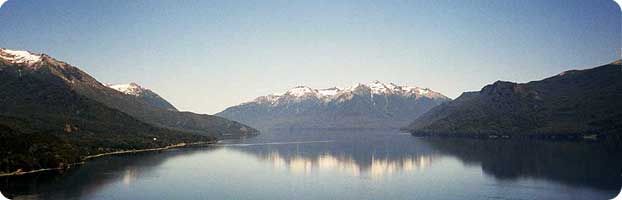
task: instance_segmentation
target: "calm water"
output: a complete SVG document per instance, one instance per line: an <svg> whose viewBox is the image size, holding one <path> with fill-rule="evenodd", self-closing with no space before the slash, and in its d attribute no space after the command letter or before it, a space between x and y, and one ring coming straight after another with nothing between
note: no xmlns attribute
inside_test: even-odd
<svg viewBox="0 0 622 200"><path fill-rule="evenodd" d="M392 131L305 131L265 133L259 137L242 140L225 141L214 147L185 149L101 158L74 169L62 172L52 172L0 179L0 192L18 199L267 199L610 199L619 193L622 182L622 153L617 146L598 143L538 142L514 142L502 140L474 140L418 138Z"/></svg>

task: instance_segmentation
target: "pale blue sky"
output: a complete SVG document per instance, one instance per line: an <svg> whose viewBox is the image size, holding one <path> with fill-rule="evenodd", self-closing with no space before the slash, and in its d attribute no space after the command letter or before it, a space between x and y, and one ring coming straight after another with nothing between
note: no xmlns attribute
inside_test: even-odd
<svg viewBox="0 0 622 200"><path fill-rule="evenodd" d="M353 0L349 1L256 1L90 0L73 1L9 0L0 10L0 47L42 52L80 67L104 83L136 82L155 91L183 110L212 114L230 106L250 100L257 96L279 92L298 85L320 88L336 86L345 87L356 83L377 80L430 88L454 98L464 91L478 90L486 84L499 80L522 82L539 79L570 69L583 69L619 59L621 43L621 15L619 7L612 0L502 0L443 1L439 0L378 1Z"/></svg>

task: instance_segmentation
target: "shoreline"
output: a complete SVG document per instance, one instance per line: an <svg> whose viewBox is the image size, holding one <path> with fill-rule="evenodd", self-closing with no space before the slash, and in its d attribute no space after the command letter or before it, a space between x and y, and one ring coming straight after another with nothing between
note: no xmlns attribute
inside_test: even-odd
<svg viewBox="0 0 622 200"><path fill-rule="evenodd" d="M12 172L6 173L0 173L0 177L18 176L23 175L36 173L48 171L52 171L66 169L70 168L73 166L85 164L89 160L107 156L126 154L140 153L157 151L161 151L173 149L190 147L202 145L210 145L214 144L218 142L218 140L214 141L197 142L187 143L180 143L157 148L142 149L130 150L126 150L116 151L98 154L86 156L81 158L82 162L73 163L69 164L64 167L50 168L45 168L27 171L20 171L20 170Z"/></svg>
<svg viewBox="0 0 622 200"><path fill-rule="evenodd" d="M441 133L419 132L414 132L404 131L402 132L407 133L415 137L424 137L449 138L479 139L484 140L532 140L555 141L589 141L593 142L608 141L618 141L622 140L622 136L615 135L611 134L583 134L579 133L559 134L555 133L555 134L550 133L548 134L511 134L489 133L472 134L468 133Z"/></svg>

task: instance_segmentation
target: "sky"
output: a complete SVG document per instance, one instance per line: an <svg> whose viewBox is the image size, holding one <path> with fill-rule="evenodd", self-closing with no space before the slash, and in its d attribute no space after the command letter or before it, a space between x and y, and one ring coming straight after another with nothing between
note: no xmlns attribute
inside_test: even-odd
<svg viewBox="0 0 622 200"><path fill-rule="evenodd" d="M212 114L263 95L282 92L296 86L303 85L315 88L344 87L375 80L428 88L456 99L462 92L479 90L484 86L498 80L526 82L554 75L566 70L591 68L620 58L622 19L620 8L613 0L482 0L460 1L430 0L385 0L381 1L353 0L276 1L266 0L253 1L163 0L8 0L0 9L0 47L46 54L79 67L103 83L122 83L135 82L156 92L181 110Z"/></svg>

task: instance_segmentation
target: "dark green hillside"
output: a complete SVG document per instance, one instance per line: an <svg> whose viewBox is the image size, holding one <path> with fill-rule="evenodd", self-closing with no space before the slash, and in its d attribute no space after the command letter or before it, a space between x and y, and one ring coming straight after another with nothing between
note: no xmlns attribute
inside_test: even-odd
<svg viewBox="0 0 622 200"><path fill-rule="evenodd" d="M122 111L139 120L158 127L190 133L222 138L227 137L237 137L249 135L256 135L258 131L246 125L217 116L202 114L197 114L190 112L181 112L174 110L167 109L156 106L142 98L136 98L135 96L127 95L103 85L94 78L83 71L66 63L44 56L44 61L38 64L48 69L49 73L70 83L68 86L79 95L96 101L108 107Z"/></svg>
<svg viewBox="0 0 622 200"><path fill-rule="evenodd" d="M619 61L610 64L590 69L568 71L543 80L520 84L500 81L484 87L481 91L465 93L455 100L451 102L437 107L418 118L406 129L414 134L419 135L487 136L491 135L544 137L567 136L572 137L595 136L619 138L622 134L622 66Z"/></svg>
<svg viewBox="0 0 622 200"><path fill-rule="evenodd" d="M10 63L0 59L0 174L19 170L25 171L43 168L53 168L79 161L81 157L101 153L124 150L163 147L169 145L185 142L210 141L216 139L209 136L203 136L179 132L155 127L140 121L120 111L106 106L85 96L80 95L71 88L71 84L76 83L59 76L60 71L45 60L31 65Z"/></svg>

